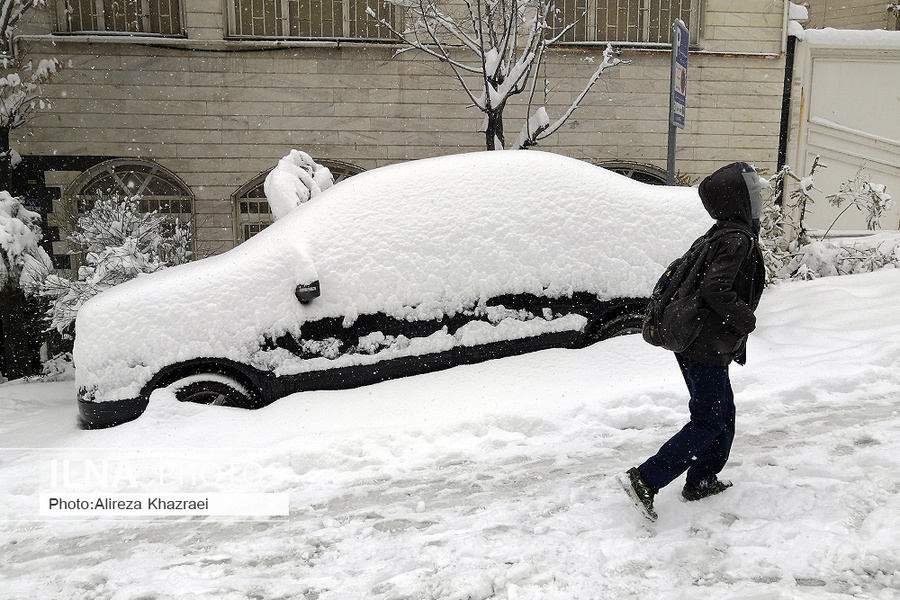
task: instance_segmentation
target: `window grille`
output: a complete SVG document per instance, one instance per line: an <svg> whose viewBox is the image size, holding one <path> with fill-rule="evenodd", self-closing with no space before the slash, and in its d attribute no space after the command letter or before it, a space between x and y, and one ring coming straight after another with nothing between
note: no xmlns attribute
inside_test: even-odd
<svg viewBox="0 0 900 600"><path fill-rule="evenodd" d="M390 39L389 31L377 24L382 19L395 24L401 12L398 7L382 0L229 0L229 32L232 37L247 38L275 37L280 38L339 38L375 40ZM367 14L367 7L372 7L376 14L374 18Z"/></svg>
<svg viewBox="0 0 900 600"><path fill-rule="evenodd" d="M267 227L274 221L269 204L266 199L264 188L264 176L256 178L252 184L240 191L237 198L238 210L236 222L239 229L239 241L245 241Z"/></svg>
<svg viewBox="0 0 900 600"><path fill-rule="evenodd" d="M389 33L377 24L382 18L401 28L402 9L384 0L229 0L229 33L234 38L303 38L391 39ZM698 40L700 0L556 0L549 22L558 31L570 24L575 24L560 41L571 43L592 43L609 42L640 45L670 45L672 21L678 17L688 25L692 43ZM367 6L376 11L376 19L366 13Z"/></svg>
<svg viewBox="0 0 900 600"><path fill-rule="evenodd" d="M180 0L64 0L56 2L56 32L61 33L88 33L179 36L184 34L183 27Z"/></svg>
<svg viewBox="0 0 900 600"><path fill-rule="evenodd" d="M576 23L560 40L568 43L589 42L614 42L620 44L649 45L671 45L672 22L678 17L688 26L692 43L698 41L700 0L555 0L555 7L548 22L558 32L568 24Z"/></svg>

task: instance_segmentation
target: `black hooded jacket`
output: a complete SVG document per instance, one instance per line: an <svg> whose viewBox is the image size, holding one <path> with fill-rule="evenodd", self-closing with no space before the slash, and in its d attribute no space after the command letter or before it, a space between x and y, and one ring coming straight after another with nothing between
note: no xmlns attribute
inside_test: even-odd
<svg viewBox="0 0 900 600"><path fill-rule="evenodd" d="M755 310L759 302L765 282L765 269L752 219L749 192L741 169L749 168L743 163L733 163L718 170L703 180L699 187L699 193L705 209L717 221L709 233L723 230L727 232L711 241L700 286L702 300L711 311L696 339L682 354L696 361L711 365L724 366L734 361L744 365L747 335L756 327Z"/></svg>

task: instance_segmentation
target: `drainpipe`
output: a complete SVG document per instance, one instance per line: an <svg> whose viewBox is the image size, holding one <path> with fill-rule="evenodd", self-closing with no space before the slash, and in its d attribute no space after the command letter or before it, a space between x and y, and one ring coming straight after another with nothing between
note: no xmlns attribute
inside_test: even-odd
<svg viewBox="0 0 900 600"><path fill-rule="evenodd" d="M791 105L795 49L797 38L792 35L788 35L787 42L785 71L782 104L777 163L777 170L780 171L786 163L788 137L790 129ZM784 190L782 185L782 189L776 199L776 205L782 205Z"/></svg>

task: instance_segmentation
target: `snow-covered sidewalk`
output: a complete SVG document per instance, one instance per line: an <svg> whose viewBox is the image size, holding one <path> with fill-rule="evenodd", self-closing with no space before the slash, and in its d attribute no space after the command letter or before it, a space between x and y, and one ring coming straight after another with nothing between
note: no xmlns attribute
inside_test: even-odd
<svg viewBox="0 0 900 600"><path fill-rule="evenodd" d="M102 431L77 430L72 382L0 385L0 549L0 597L113 599L378 598L530 599L683 598L900 598L900 321L897 317L900 269L871 274L783 284L767 290L759 311L760 327L751 337L748 367L731 369L738 405L738 433L726 476L736 486L721 496L695 503L678 502L679 481L658 496L659 522L649 525L637 514L614 480L619 473L643 460L685 421L687 395L671 354L645 345L638 336L614 339L579 351L553 350L345 391L300 393L256 412L181 404L165 392L156 392L146 413L135 422ZM253 477L160 483L157 491L288 492L290 516L242 520L219 518L95 519L87 517L62 520L38 515L38 496L62 483L50 480L51 465L87 457L96 462L130 460L139 470L161 460L215 462L231 474L253 472ZM132 489L95 489L95 495Z"/></svg>

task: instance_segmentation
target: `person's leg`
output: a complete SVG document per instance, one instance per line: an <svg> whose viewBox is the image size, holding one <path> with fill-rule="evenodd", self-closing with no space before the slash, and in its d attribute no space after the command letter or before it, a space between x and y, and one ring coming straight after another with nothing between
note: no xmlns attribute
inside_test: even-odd
<svg viewBox="0 0 900 600"><path fill-rule="evenodd" d="M642 479L647 485L656 490L661 489L687 470L698 465L697 475L717 469L721 470L727 459L734 433L733 423L734 407L727 366L713 366L697 362L680 355L676 356L690 394L689 406L691 421L661 447L657 454L638 467Z"/></svg>
<svg viewBox="0 0 900 600"><path fill-rule="evenodd" d="M736 413L733 392L727 370L725 374L724 395L722 400L724 415L724 428L720 434L709 446L706 450L688 469L685 482L695 488L703 488L714 482L717 476L723 469L728 460L735 433L735 421Z"/></svg>

